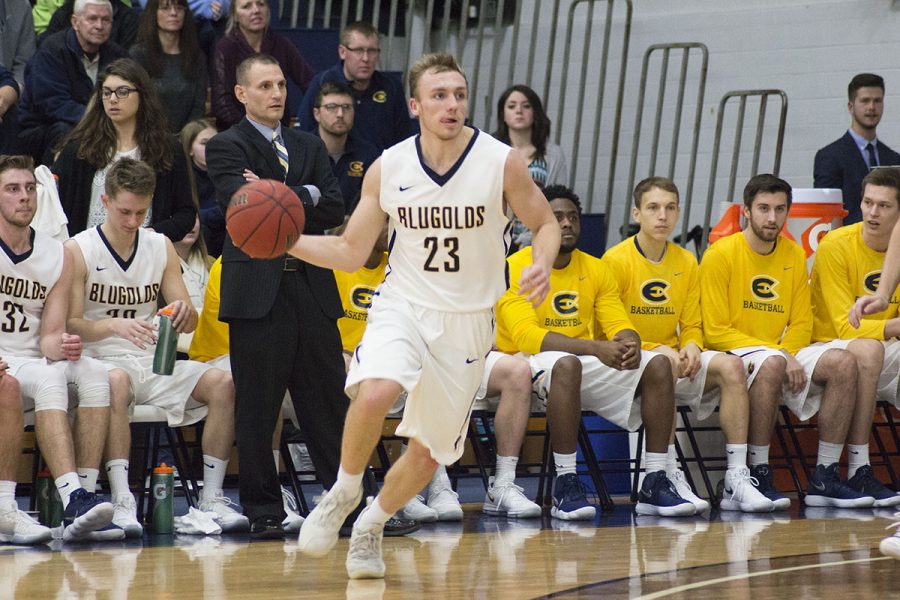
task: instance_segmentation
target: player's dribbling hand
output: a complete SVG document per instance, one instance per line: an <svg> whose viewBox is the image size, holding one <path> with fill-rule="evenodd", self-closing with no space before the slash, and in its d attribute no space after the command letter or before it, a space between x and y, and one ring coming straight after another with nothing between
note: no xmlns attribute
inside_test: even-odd
<svg viewBox="0 0 900 600"><path fill-rule="evenodd" d="M863 316L881 312L887 309L889 305L888 301L880 296L876 295L869 295L858 298L851 308L848 316L848 320L852 327L858 328Z"/></svg>
<svg viewBox="0 0 900 600"><path fill-rule="evenodd" d="M60 346L64 360L73 361L78 361L81 357L83 346L80 336L66 333L62 333L60 342Z"/></svg>
<svg viewBox="0 0 900 600"><path fill-rule="evenodd" d="M117 336L132 343L137 347L143 350L156 342L156 331L154 327L151 323L144 321L135 319L115 318L113 321L113 329Z"/></svg>
<svg viewBox="0 0 900 600"><path fill-rule="evenodd" d="M518 292L519 295L526 295L527 300L535 307L539 306L549 293L550 287L549 272L542 266L534 263L525 267L522 272L519 282L520 288Z"/></svg>

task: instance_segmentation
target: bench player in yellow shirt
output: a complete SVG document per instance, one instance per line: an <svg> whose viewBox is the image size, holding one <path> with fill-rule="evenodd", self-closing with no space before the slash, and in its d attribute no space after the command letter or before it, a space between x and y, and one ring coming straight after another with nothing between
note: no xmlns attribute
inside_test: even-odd
<svg viewBox="0 0 900 600"><path fill-rule="evenodd" d="M745 187L743 213L747 220L746 229L718 241L706 251L700 264L701 302L704 343L708 348L732 353L741 357L747 369L750 403L749 448L750 471L760 491L776 504L776 509L786 509L791 501L774 488L768 455L779 407L782 402L802 421L818 413L819 447L816 470L811 476L804 501L809 506L864 507L874 504L874 498L860 494L841 481L836 471L854 409L848 398L856 398L857 360L840 342L811 345L812 321L805 252L795 243L780 236L791 204L792 188L786 181L766 174L754 176Z"/></svg>
<svg viewBox="0 0 900 600"><path fill-rule="evenodd" d="M628 315L641 337L643 347L669 356L676 376L675 397L677 403L689 406L698 419L706 419L719 403L721 428L725 436L727 464L720 505L723 510L739 510L747 512L768 512L774 510L774 504L753 486L747 463L747 446L749 402L744 367L740 358L722 352L702 350L699 268L694 254L668 240L679 219L680 202L678 189L670 179L652 176L638 183L633 194L632 216L640 227L639 232L608 250L602 258L617 279L621 299ZM696 497L678 466L673 431L668 450L667 473L681 496L695 504L700 512L710 507L707 502Z"/></svg>
<svg viewBox="0 0 900 600"><path fill-rule="evenodd" d="M646 472L636 510L640 514L671 516L694 515L694 505L680 496L666 474L666 453L674 416L673 370L667 357L640 349L641 340L619 301L617 284L605 263L577 249L580 227L581 204L577 195L564 186L552 185L543 190L558 221L562 234L560 250L550 276L550 294L536 309L520 294L516 283L522 271L531 261L531 250L528 246L508 258L510 287L497 304L497 348L503 352L529 355L535 394L545 403L557 475L551 516L565 520L593 519L596 509L586 501L584 487L575 472L578 429L582 410L590 410L623 428L634 431L643 423L647 434Z"/></svg>
<svg viewBox="0 0 900 600"><path fill-rule="evenodd" d="M541 515L541 507L524 496L523 489L515 484L516 465L523 442L531 407L531 369L524 360L493 351L487 356L482 383L476 396L476 408L488 407L496 410L494 421L497 455L495 474L483 505L483 511L490 514L519 518L535 518ZM384 277L388 259L387 246L387 228L386 226L364 266L352 273L336 270L334 274L345 315L338 322L347 366L365 330L369 307ZM438 465L432 480L423 492L409 501L401 511L405 517L421 522L462 520L463 512L444 465ZM407 394L401 394L389 413L393 415L402 412Z"/></svg>
<svg viewBox="0 0 900 600"><path fill-rule="evenodd" d="M869 462L869 439L874 416L876 396L896 404L898 399L898 375L900 371L900 342L895 339L900 333L899 300L895 290L886 309L862 320L858 328L852 327L848 320L848 310L858 297L876 291L891 233L900 216L900 174L894 169L878 169L869 173L862 181L861 221L829 232L822 240L816 252L811 281L811 293L814 319L812 338L814 342L828 342L838 339L847 341L847 350L856 357L859 370L857 380L857 402L848 436L848 484L859 492L875 497L875 507L900 505L900 496L877 480Z"/></svg>

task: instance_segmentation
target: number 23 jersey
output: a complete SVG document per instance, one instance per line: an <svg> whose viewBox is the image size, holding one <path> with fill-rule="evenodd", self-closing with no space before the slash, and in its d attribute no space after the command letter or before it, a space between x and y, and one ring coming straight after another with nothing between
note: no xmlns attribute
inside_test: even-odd
<svg viewBox="0 0 900 600"><path fill-rule="evenodd" d="M509 238L508 221L503 209L503 175L510 147L476 129L463 154L446 174L440 176L425 165L418 136L412 137L384 151L382 156L380 198L381 207L389 216L389 256L384 282L380 290L381 296L399 296L414 304L437 310L451 312L469 312L490 309L507 288L505 261Z"/></svg>

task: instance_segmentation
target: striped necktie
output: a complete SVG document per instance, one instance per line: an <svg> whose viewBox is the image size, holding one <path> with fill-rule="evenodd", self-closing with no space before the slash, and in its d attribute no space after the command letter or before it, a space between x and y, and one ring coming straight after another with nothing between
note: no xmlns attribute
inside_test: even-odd
<svg viewBox="0 0 900 600"><path fill-rule="evenodd" d="M277 132L273 132L273 145L277 155L278 160L284 170L285 174L287 174L289 169L288 155L287 150L280 135Z"/></svg>

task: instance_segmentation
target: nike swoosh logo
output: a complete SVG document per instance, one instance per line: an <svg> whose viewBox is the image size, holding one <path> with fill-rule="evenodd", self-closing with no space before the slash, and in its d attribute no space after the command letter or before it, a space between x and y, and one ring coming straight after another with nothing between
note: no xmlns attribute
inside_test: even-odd
<svg viewBox="0 0 900 600"><path fill-rule="evenodd" d="M209 464L204 462L204 466L205 466L212 469L213 468L215 468L214 465Z"/></svg>
<svg viewBox="0 0 900 600"><path fill-rule="evenodd" d="M586 279L587 277L588 276L584 276L579 278L579 281L582 281Z"/></svg>
<svg viewBox="0 0 900 600"><path fill-rule="evenodd" d="M106 270L107 267L104 267L96 266L96 271L101 271Z"/></svg>
<svg viewBox="0 0 900 600"><path fill-rule="evenodd" d="M785 272L786 270L790 270L794 267L784 267Z"/></svg>
<svg viewBox="0 0 900 600"><path fill-rule="evenodd" d="M64 489L68 487L71 484L67 482L60 486L60 489Z"/></svg>
<svg viewBox="0 0 900 600"><path fill-rule="evenodd" d="M79 474L79 478L83 479L87 479L88 476L86 475Z"/></svg>
<svg viewBox="0 0 900 600"><path fill-rule="evenodd" d="M848 451L852 454L857 455L860 453L857 451Z"/></svg>
<svg viewBox="0 0 900 600"><path fill-rule="evenodd" d="M674 276L679 276L684 272L677 272L672 275Z"/></svg>
<svg viewBox="0 0 900 600"><path fill-rule="evenodd" d="M727 452L729 455L734 454L734 451L727 451Z"/></svg>
<svg viewBox="0 0 900 600"><path fill-rule="evenodd" d="M473 359L466 358L468 359L465 360L466 364L471 364L477 361L478 360L477 358Z"/></svg>
<svg viewBox="0 0 900 600"><path fill-rule="evenodd" d="M412 187L414 187L414 185L407 186L405 187L401 185L400 187L399 185L399 190L400 192L404 192L411 188Z"/></svg>
<svg viewBox="0 0 900 600"><path fill-rule="evenodd" d="M821 492L824 492L826 488L825 489L825 484L812 482L812 487L817 490Z"/></svg>

